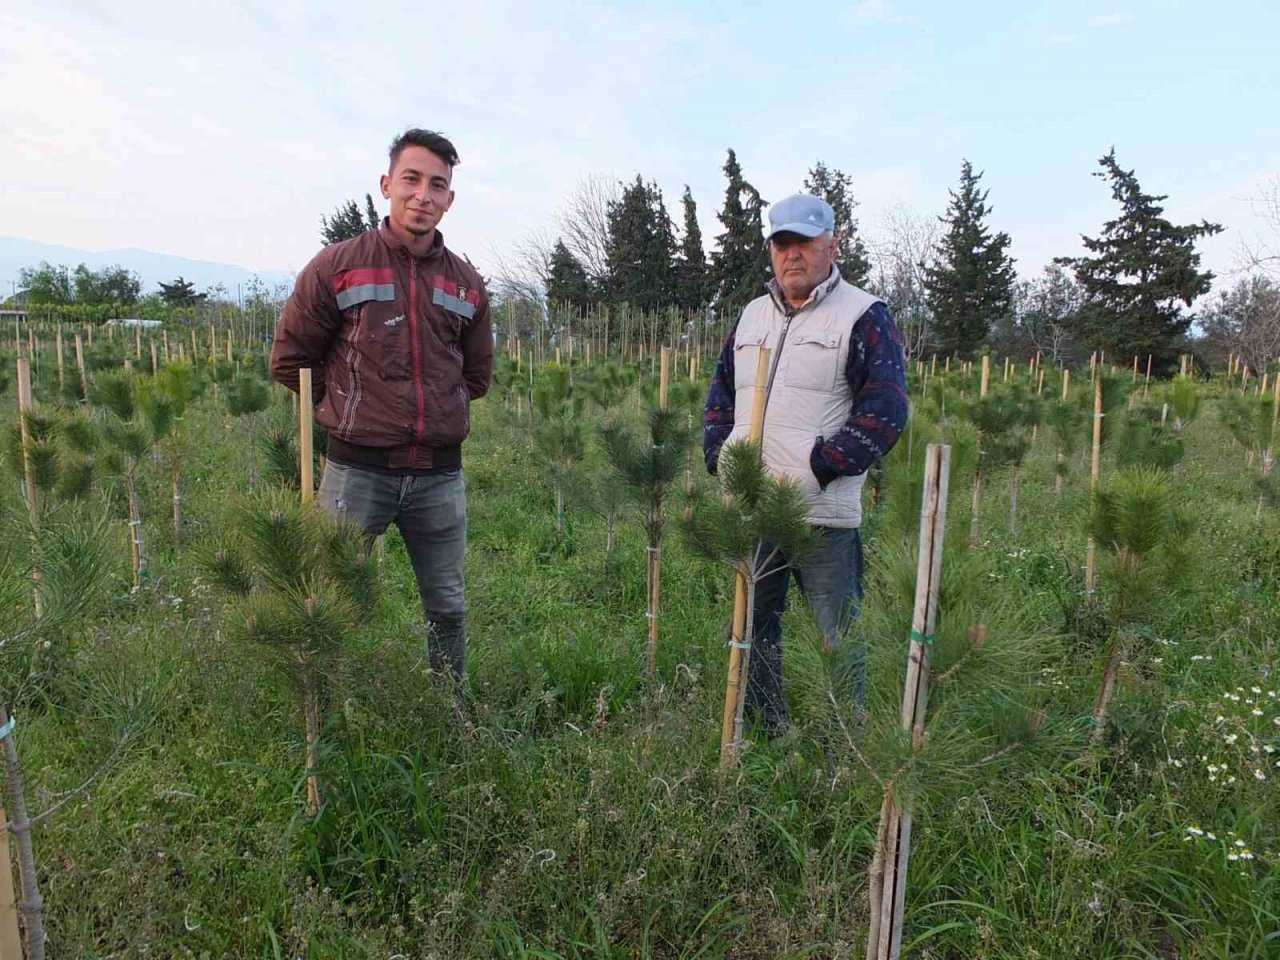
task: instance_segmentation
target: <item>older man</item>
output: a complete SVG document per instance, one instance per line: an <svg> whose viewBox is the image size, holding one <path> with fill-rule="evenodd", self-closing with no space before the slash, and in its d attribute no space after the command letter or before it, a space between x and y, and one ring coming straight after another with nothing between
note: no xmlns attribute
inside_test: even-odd
<svg viewBox="0 0 1280 960"><path fill-rule="evenodd" d="M792 573L808 600L828 648L837 654L840 668L848 671L855 704L865 703L866 643L850 636L862 593L861 494L865 472L893 448L908 416L901 337L883 301L840 277L833 208L817 197L796 193L769 208L767 237L774 274L765 293L748 304L723 346L705 405L703 446L707 469L714 474L721 446L747 437L759 350L771 350L762 441L765 465L772 474L798 483L807 495L809 521L819 533L817 550L798 565L779 553L756 588L754 610L755 640L749 667L747 704L772 735L787 728L788 714L782 688L782 618ZM774 544L763 544L762 557L774 553Z"/></svg>

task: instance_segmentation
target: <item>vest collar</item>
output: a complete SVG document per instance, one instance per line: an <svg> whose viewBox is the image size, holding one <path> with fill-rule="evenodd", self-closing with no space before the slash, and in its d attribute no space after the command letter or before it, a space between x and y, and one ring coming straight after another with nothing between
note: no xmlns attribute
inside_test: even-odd
<svg viewBox="0 0 1280 960"><path fill-rule="evenodd" d="M767 284L768 291L775 304L784 315L789 316L803 309L821 302L841 282L842 278L837 267L833 263L829 276L815 287L803 304L798 307L792 307L782 290L776 278L771 278Z"/></svg>

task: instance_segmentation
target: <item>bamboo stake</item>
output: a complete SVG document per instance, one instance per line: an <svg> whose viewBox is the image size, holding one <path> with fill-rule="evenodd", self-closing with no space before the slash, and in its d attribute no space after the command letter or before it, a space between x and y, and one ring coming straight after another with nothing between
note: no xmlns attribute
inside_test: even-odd
<svg viewBox="0 0 1280 960"><path fill-rule="evenodd" d="M18 358L17 365L20 441L23 460L23 484L31 528L32 550L36 552L39 544L38 537L40 516L38 492L35 485L32 445L33 439L30 434L27 418L33 407L33 398L30 371L30 361L25 358ZM42 574L38 561L33 565L32 576L34 591L34 607L36 618L43 615Z"/></svg>
<svg viewBox="0 0 1280 960"><path fill-rule="evenodd" d="M313 448L313 431L312 372L310 368L302 368L299 372L299 391L298 395L301 496L303 503L309 503L314 499Z"/></svg>
<svg viewBox="0 0 1280 960"><path fill-rule="evenodd" d="M1090 492L1091 501L1096 498L1100 482L1101 456L1101 444L1103 420L1103 394L1102 379L1099 375L1095 381L1093 440L1091 467ZM1088 598L1092 603L1096 598L1096 545L1091 534L1087 542L1085 584Z"/></svg>
<svg viewBox="0 0 1280 960"><path fill-rule="evenodd" d="M9 839L9 824L4 808L2 799L0 799L0 958L13 958L19 960L23 956L18 921L18 905L13 881L12 864Z"/></svg>
<svg viewBox="0 0 1280 960"><path fill-rule="evenodd" d="M921 509L917 577L906 678L900 720L903 729L910 732L914 751L923 749L929 689L932 642L936 628L948 485L950 447L931 443L926 452L926 475ZM870 916L867 953L868 960L896 960L900 953L912 820L911 808L900 809L894 800L894 784L892 779L885 784L881 821L870 877Z"/></svg>
<svg viewBox="0 0 1280 960"><path fill-rule="evenodd" d="M43 960L45 953L45 934L43 920L43 899L39 891L34 852L31 839L31 822L27 811L24 785L13 732L12 727L3 739L6 791L14 816L8 831L13 834L17 850L22 897L19 907L25 939L27 960ZM8 726L11 721L8 707L0 704L0 727Z"/></svg>
<svg viewBox="0 0 1280 960"><path fill-rule="evenodd" d="M1148 396L1151 379L1152 365L1152 356L1150 353L1147 358L1146 371L1146 377L1144 385L1143 397L1146 398Z"/></svg>
<svg viewBox="0 0 1280 960"><path fill-rule="evenodd" d="M983 438L980 431L977 437L977 464L972 495L972 507L970 533L968 544L971 549L978 547L980 532L980 512L983 482L982 455L982 448ZM983 355L982 374L980 388L980 398L987 398L989 391L989 379L990 369L989 356Z"/></svg>
<svg viewBox="0 0 1280 960"><path fill-rule="evenodd" d="M55 336L55 342L57 365L58 382L60 391L64 384L64 349L61 325L59 324Z"/></svg>
<svg viewBox="0 0 1280 960"><path fill-rule="evenodd" d="M649 623L647 667L651 675L656 673L656 660L658 640L658 614L659 608L661 561L660 546L653 544L648 549L648 619ZM671 352L670 347L664 345L661 349L659 393L659 409L665 412L668 408L668 404ZM656 505L657 524L662 524L663 506L660 496Z"/></svg>
<svg viewBox="0 0 1280 960"><path fill-rule="evenodd" d="M84 358L84 348L80 332L75 334L75 350L77 362L77 366L81 384L81 390L87 404L88 398L87 377Z"/></svg>
<svg viewBox="0 0 1280 960"><path fill-rule="evenodd" d="M738 704L746 685L746 672L749 662L744 641L747 614L748 590L746 575L742 565L750 559L740 564L735 574L735 602L732 622L729 661L722 725L720 768L722 774L726 773L736 756L740 732L737 728ZM761 441L770 354L770 349L760 347L752 399L752 408L748 440L753 443Z"/></svg>

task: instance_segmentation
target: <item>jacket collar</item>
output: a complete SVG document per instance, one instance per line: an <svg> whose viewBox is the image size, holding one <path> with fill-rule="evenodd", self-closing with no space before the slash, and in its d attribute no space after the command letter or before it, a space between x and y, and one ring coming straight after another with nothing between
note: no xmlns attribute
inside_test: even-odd
<svg viewBox="0 0 1280 960"><path fill-rule="evenodd" d="M816 286L810 294L805 303L797 307L792 307L782 290L776 278L770 279L767 284L768 291L775 303L783 314L789 316L807 307L819 303L828 296L842 280L838 267L833 264L830 273L827 278Z"/></svg>
<svg viewBox="0 0 1280 960"><path fill-rule="evenodd" d="M439 257L444 249L444 239L441 231L437 228L434 233L432 245L426 254L415 257L391 228L389 222L389 217L384 217L378 231L380 237L389 250L396 254L424 261Z"/></svg>

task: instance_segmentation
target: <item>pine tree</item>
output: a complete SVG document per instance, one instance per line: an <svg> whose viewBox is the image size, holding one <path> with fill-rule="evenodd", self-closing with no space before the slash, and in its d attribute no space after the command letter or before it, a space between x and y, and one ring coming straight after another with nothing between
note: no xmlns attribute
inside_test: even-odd
<svg viewBox="0 0 1280 960"><path fill-rule="evenodd" d="M860 287L867 285L871 269L865 246L857 231L857 221L852 214L858 204L852 193L852 178L838 169L828 167L820 161L809 171L804 183L804 191L825 200L833 208L835 215L835 235L838 241L837 267L846 281Z"/></svg>
<svg viewBox="0 0 1280 960"><path fill-rule="evenodd" d="M371 194L366 193L366 207L365 216L369 229L375 229L379 227L381 223L381 218L371 196Z"/></svg>
<svg viewBox="0 0 1280 960"><path fill-rule="evenodd" d="M558 239L551 253L548 275L545 279L548 301L552 303L565 303L581 314L592 302L592 286L583 265L568 249L563 240Z"/></svg>
<svg viewBox="0 0 1280 960"><path fill-rule="evenodd" d="M1012 308L1014 275L1013 260L1006 253L1011 238L1003 232L992 235L985 221L990 211L986 204L987 192L978 189L981 173L975 174L968 160L962 162L959 191L950 191L951 200L947 213L939 219L948 229L936 248L937 262L926 269L925 285L939 343L939 352L956 354L965 359L973 357L994 321Z"/></svg>
<svg viewBox="0 0 1280 960"><path fill-rule="evenodd" d="M702 243L702 236L697 220L697 208L690 189L686 184L682 198L683 214L683 234L675 267L676 277L676 303L684 309L697 309L702 307L711 299L706 258Z"/></svg>
<svg viewBox="0 0 1280 960"><path fill-rule="evenodd" d="M194 284L180 276L171 284L160 283L161 295L166 302L171 305L183 306L190 305L207 299L208 293L196 293Z"/></svg>
<svg viewBox="0 0 1280 960"><path fill-rule="evenodd" d="M1200 224L1174 225L1162 216L1164 196L1144 194L1132 170L1121 169L1112 150L1098 161L1103 170L1092 175L1110 181L1113 198L1122 206L1119 216L1105 223L1100 238L1081 237L1090 256L1058 259L1054 262L1071 267L1084 291L1084 304L1071 321L1072 333L1084 344L1120 358L1152 355L1156 369L1167 368L1175 357L1177 340L1189 329L1192 318L1181 310L1179 302L1187 307L1208 290L1214 274L1199 270L1200 256L1194 249L1195 240L1221 232L1222 226L1204 220Z"/></svg>
<svg viewBox="0 0 1280 960"><path fill-rule="evenodd" d="M769 276L768 252L763 242L762 212L765 202L755 188L743 179L742 172L734 151L730 148L723 170L727 179L724 207L718 216L725 229L717 238L718 249L713 255L712 276L720 306L731 309L738 309L757 296Z"/></svg>
<svg viewBox="0 0 1280 960"><path fill-rule="evenodd" d="M639 174L635 181L624 189L619 200L609 206L609 236L608 241L609 293L614 299L647 310L670 304L675 296L672 266L675 249L673 225L665 207L661 191L655 183L645 183Z"/></svg>

